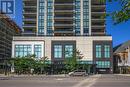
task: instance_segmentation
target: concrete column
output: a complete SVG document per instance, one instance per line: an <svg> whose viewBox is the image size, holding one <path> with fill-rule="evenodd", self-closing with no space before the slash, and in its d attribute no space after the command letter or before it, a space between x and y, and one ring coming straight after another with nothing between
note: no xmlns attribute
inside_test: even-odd
<svg viewBox="0 0 130 87"><path fill-rule="evenodd" d="M80 5L81 12L80 10L81 20L81 24L80 28L81 28L80 34L83 35L83 0L80 1L81 5L80 3L81 7Z"/></svg>
<svg viewBox="0 0 130 87"><path fill-rule="evenodd" d="M33 55L34 53L34 45L33 43L31 47L32 53Z"/></svg>
<svg viewBox="0 0 130 87"><path fill-rule="evenodd" d="M91 35L91 0L89 0L89 35Z"/></svg>
<svg viewBox="0 0 130 87"><path fill-rule="evenodd" d="M37 20L36 25L36 35L38 35L38 24L39 20L38 22L39 10L39 0L37 0L37 11L36 22Z"/></svg>
<svg viewBox="0 0 130 87"><path fill-rule="evenodd" d="M16 56L15 55L15 45L13 41L12 43L12 57Z"/></svg>
<svg viewBox="0 0 130 87"><path fill-rule="evenodd" d="M45 0L45 7L44 20L44 35L47 35L47 0Z"/></svg>
<svg viewBox="0 0 130 87"><path fill-rule="evenodd" d="M53 17L52 21L53 23L52 28L54 32L54 22L55 22L54 18L55 14L54 13L54 9L55 7L54 6L55 0L53 0ZM54 36L54 33L53 34Z"/></svg>
<svg viewBox="0 0 130 87"><path fill-rule="evenodd" d="M45 57L45 56L44 52L45 54L44 44L42 44L42 55L40 56Z"/></svg>

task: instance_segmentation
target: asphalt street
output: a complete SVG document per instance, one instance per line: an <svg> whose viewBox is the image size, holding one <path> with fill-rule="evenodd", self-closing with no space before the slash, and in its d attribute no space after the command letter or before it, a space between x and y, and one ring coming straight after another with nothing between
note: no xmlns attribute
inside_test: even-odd
<svg viewBox="0 0 130 87"><path fill-rule="evenodd" d="M130 87L130 76L116 75L112 75L108 74L110 75L95 75L87 77L63 77L65 76L61 77L57 76L58 77L48 76L33 76L35 77L31 76L30 78L30 76L24 77L25 76L18 77L20 76L14 77L6 77L4 78L0 77L1 78L3 79L0 79L0 87Z"/></svg>

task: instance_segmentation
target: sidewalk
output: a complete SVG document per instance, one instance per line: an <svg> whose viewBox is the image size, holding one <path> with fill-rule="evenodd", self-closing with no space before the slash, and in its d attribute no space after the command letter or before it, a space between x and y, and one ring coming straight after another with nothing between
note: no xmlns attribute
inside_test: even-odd
<svg viewBox="0 0 130 87"><path fill-rule="evenodd" d="M130 76L130 74L116 74L114 75L126 76Z"/></svg>
<svg viewBox="0 0 130 87"><path fill-rule="evenodd" d="M36 74L32 75L31 74L27 75L22 75L10 74L8 75L0 74L0 78L11 77L68 77L67 73L65 76L65 74L55 75L44 75L46 74L40 75L34 75Z"/></svg>
<svg viewBox="0 0 130 87"><path fill-rule="evenodd" d="M16 75L12 74L5 76L4 74L0 74L0 80L40 80L47 79L60 78L91 78L89 77L94 78L98 78L102 75L97 74L99 75L91 75L83 77L84 76L76 76L72 77L66 74L65 76L65 74L55 75Z"/></svg>

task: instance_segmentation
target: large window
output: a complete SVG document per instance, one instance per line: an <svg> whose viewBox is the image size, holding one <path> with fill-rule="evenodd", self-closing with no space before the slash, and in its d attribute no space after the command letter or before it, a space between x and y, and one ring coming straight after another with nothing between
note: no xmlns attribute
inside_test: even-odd
<svg viewBox="0 0 130 87"><path fill-rule="evenodd" d="M62 45L54 45L54 58L62 58Z"/></svg>
<svg viewBox="0 0 130 87"><path fill-rule="evenodd" d="M96 61L96 65L97 63L96 67L99 68L110 68L110 61Z"/></svg>
<svg viewBox="0 0 130 87"><path fill-rule="evenodd" d="M106 58L110 58L110 45L105 45L104 48L104 57Z"/></svg>
<svg viewBox="0 0 130 87"><path fill-rule="evenodd" d="M15 45L15 57L22 57L30 55L32 51L31 49L31 45Z"/></svg>
<svg viewBox="0 0 130 87"><path fill-rule="evenodd" d="M75 20L75 25L74 30L75 28L75 33L76 35L80 35L80 26L81 20L80 22L81 17L80 12L81 11L80 0L75 0L75 16L74 14Z"/></svg>
<svg viewBox="0 0 130 87"><path fill-rule="evenodd" d="M89 33L89 0L83 0L83 21L84 19L83 24L84 31L83 31L85 36L86 35Z"/></svg>
<svg viewBox="0 0 130 87"><path fill-rule="evenodd" d="M73 45L65 45L65 58L69 58L73 56Z"/></svg>
<svg viewBox="0 0 130 87"><path fill-rule="evenodd" d="M101 45L96 45L96 58L101 58L102 54L101 56L102 52L101 54L102 49L101 51Z"/></svg>
<svg viewBox="0 0 130 87"><path fill-rule="evenodd" d="M39 8L38 15L39 13L38 18L38 34L40 35L44 35L44 10L45 12L44 7L45 5L44 0L39 0Z"/></svg>
<svg viewBox="0 0 130 87"><path fill-rule="evenodd" d="M48 0L47 3L47 35L53 35L53 31L52 33L53 29L52 30L53 23L53 19L52 21L53 17L53 0Z"/></svg>
<svg viewBox="0 0 130 87"><path fill-rule="evenodd" d="M41 58L42 56L42 46L40 45L35 45L34 48L34 53L36 58Z"/></svg>

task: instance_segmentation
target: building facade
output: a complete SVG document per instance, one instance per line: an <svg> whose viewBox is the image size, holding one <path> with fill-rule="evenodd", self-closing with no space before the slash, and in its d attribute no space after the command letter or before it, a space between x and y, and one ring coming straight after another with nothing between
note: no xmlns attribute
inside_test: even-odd
<svg viewBox="0 0 130 87"><path fill-rule="evenodd" d="M3 13L0 13L0 69L4 68L3 67L3 64L5 60L11 58L12 52L11 53L12 49L12 44L13 36L19 34L20 34L20 29L16 24L15 22L14 22L7 16Z"/></svg>
<svg viewBox="0 0 130 87"><path fill-rule="evenodd" d="M114 55L113 59L115 60L113 61L115 65L114 66L115 73L126 73L124 74L128 73L126 74L130 73L130 68L129 70L130 66L130 41L127 41L123 43L116 47L115 48Z"/></svg>
<svg viewBox="0 0 130 87"><path fill-rule="evenodd" d="M23 24L24 34L40 35L47 36L79 36L96 35L100 35L98 36L104 35L106 34L105 29L105 18L103 18L104 14L106 13L106 9L105 2L96 0L34 0L23 0Z"/></svg>
<svg viewBox="0 0 130 87"><path fill-rule="evenodd" d="M34 0L23 0L23 31L24 29L23 35L25 36L18 36L14 37L12 48L13 46L12 52L13 50L12 56L14 57L21 56L25 56L29 54L35 54L37 58L39 58L47 56L50 60L51 63L58 63L62 62L65 58L70 57L73 55L73 50L79 50L84 57L82 60L83 63L90 63L96 65L95 70L96 71L100 73L112 73L112 65L113 67L112 58L112 37L106 35L105 22L105 18L102 17L105 13L105 2L96 0Z"/></svg>

